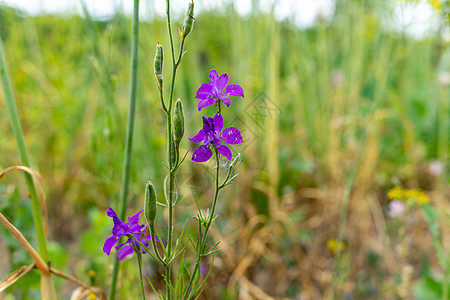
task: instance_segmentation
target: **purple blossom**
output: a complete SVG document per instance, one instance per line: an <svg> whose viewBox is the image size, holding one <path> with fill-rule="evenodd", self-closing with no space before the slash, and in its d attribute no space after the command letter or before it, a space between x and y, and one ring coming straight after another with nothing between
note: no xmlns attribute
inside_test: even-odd
<svg viewBox="0 0 450 300"><path fill-rule="evenodd" d="M404 213L406 208L404 203L394 199L389 204L389 209L388 216L391 218L399 217L400 216Z"/></svg>
<svg viewBox="0 0 450 300"><path fill-rule="evenodd" d="M209 74L209 83L203 83L197 91L195 98L200 99L198 106L199 112L202 108L221 102L228 107L231 105L230 95L244 98L244 92L241 86L234 84L227 85L229 78L227 73L223 73L220 77L215 69L212 69Z"/></svg>
<svg viewBox="0 0 450 300"><path fill-rule="evenodd" d="M203 116L203 128L193 138L189 138L190 142L198 143L203 142L203 144L194 150L192 157L193 162L204 162L210 159L213 153L209 146L216 148L219 153L227 158L231 161L232 157L232 152L226 145L222 144L224 142L228 144L238 144L243 142L243 139L239 130L234 127L229 127L223 130L222 135L221 134L224 124L223 118L220 112L219 112L213 117L208 117Z"/></svg>
<svg viewBox="0 0 450 300"><path fill-rule="evenodd" d="M151 235L146 233L146 225L139 225L139 216L143 210L140 211L136 214L128 218L128 222L124 222L119 219L115 211L110 207L109 207L107 211L107 215L113 219L114 224L112 230L112 236L107 239L104 244L103 248L103 252L109 255L113 246L117 250L117 259L120 260L133 253L135 246L139 249L145 254L145 249L133 239L129 237L127 241L116 246L120 238L129 234L132 234L136 238L144 245L148 247L151 240ZM155 235L156 240L159 240L157 236Z"/></svg>

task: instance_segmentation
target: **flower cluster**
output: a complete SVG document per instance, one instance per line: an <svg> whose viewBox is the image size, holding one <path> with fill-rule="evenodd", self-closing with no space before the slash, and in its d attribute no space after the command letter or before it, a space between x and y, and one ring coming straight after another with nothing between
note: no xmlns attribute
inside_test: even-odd
<svg viewBox="0 0 450 300"><path fill-rule="evenodd" d="M229 127L225 129L221 135L224 123L223 118L220 112L217 112L213 118L203 116L203 128L193 138L189 138L190 142L198 143L203 142L203 144L193 151L192 160L196 162L204 162L210 159L213 153L209 147L212 146L216 148L219 153L227 158L231 161L232 157L232 152L223 142L230 144L238 144L243 142L243 140L239 130L234 127Z"/></svg>
<svg viewBox="0 0 450 300"><path fill-rule="evenodd" d="M109 255L114 244L117 251L117 259L122 260L127 256L133 254L135 249L139 249L142 253L146 254L145 248L143 247L128 235L132 235L146 247L148 247L151 240L151 235L146 233L146 225L139 225L139 216L143 210L128 218L128 222L121 221L114 210L110 206L107 211L107 215L113 219L113 224L112 235L105 242L102 251ZM128 240L125 242L117 245L120 238L125 236L128 236ZM158 237L155 234L155 239L159 241Z"/></svg>
<svg viewBox="0 0 450 300"><path fill-rule="evenodd" d="M394 187L387 192L387 195L389 199L394 199L405 202L410 205L413 206L418 206L423 205L429 203L429 199L427 195L422 191L417 189L404 189L400 187Z"/></svg>
<svg viewBox="0 0 450 300"><path fill-rule="evenodd" d="M327 241L327 247L331 253L335 254L338 250L340 252L346 248L346 244L343 242L339 242L335 239L331 239Z"/></svg>
<svg viewBox="0 0 450 300"><path fill-rule="evenodd" d="M203 142L203 144L194 150L192 157L193 162L204 162L209 160L212 156L213 152L211 146L220 154L224 156L231 162L232 156L232 152L223 142L231 145L242 143L243 139L239 130L234 127L229 127L223 130L224 122L220 109L221 102L229 108L231 101L229 95L233 96L244 97L244 91L239 85L235 84L227 85L229 80L228 74L224 73L219 76L217 71L214 69L209 72L209 83L203 83L198 90L195 98L199 99L198 108L199 112L203 108L216 104L219 110L214 117L209 117L203 116L203 127L193 138L189 138L190 142L199 143Z"/></svg>

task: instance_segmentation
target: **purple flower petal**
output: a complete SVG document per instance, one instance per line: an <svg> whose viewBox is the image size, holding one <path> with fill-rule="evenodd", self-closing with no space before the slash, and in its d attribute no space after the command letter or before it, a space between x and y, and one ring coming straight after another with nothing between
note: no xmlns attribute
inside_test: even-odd
<svg viewBox="0 0 450 300"><path fill-rule="evenodd" d="M192 160L195 162L204 162L208 160L212 157L212 150L205 146L206 145L202 145L200 146L194 150L192 157Z"/></svg>
<svg viewBox="0 0 450 300"><path fill-rule="evenodd" d="M146 243L149 243L151 240L151 234L147 234L141 241L143 244L147 246ZM155 235L155 240L156 242L160 242L161 239L161 243L162 242L164 246L165 244L166 243L155 234L154 237Z"/></svg>
<svg viewBox="0 0 450 300"><path fill-rule="evenodd" d="M195 143L199 143L203 141L204 140L206 136L204 131L202 128L197 134L197 135L191 138L189 138L190 141Z"/></svg>
<svg viewBox="0 0 450 300"><path fill-rule="evenodd" d="M198 89L196 93L198 94L196 95L201 94L208 94L208 95L212 93L213 88L213 84L203 83L199 89Z"/></svg>
<svg viewBox="0 0 450 300"><path fill-rule="evenodd" d="M202 99L200 100L198 104L198 111L201 111L202 108L210 106L214 104L215 103L215 99L211 97L212 98Z"/></svg>
<svg viewBox="0 0 450 300"><path fill-rule="evenodd" d="M126 242L119 244L114 247L116 250L121 248L125 245L129 244L130 243L130 239L129 238Z"/></svg>
<svg viewBox="0 0 450 300"><path fill-rule="evenodd" d="M117 256L117 260L121 261L122 260L127 256L133 254L133 250L134 251L132 246L128 244L125 244L119 251L118 249Z"/></svg>
<svg viewBox="0 0 450 300"><path fill-rule="evenodd" d="M228 107L230 106L231 102L230 98L227 98L221 101L221 102Z"/></svg>
<svg viewBox="0 0 450 300"><path fill-rule="evenodd" d="M228 94L234 96L244 97L244 92L241 86L240 86L236 84L231 84L227 86L226 86L225 90L225 94Z"/></svg>
<svg viewBox="0 0 450 300"><path fill-rule="evenodd" d="M128 217L129 222L133 224L137 224L139 221L139 215L144 211L142 210L140 211L134 215L130 217Z"/></svg>
<svg viewBox="0 0 450 300"><path fill-rule="evenodd" d="M107 216L112 217L113 219L114 225L125 223L121 221L118 217L115 211L110 207L109 207L106 212L107 212Z"/></svg>
<svg viewBox="0 0 450 300"><path fill-rule="evenodd" d="M142 238L141 242L142 242L145 246L146 242L151 241L151 234L148 234ZM156 233L155 236L156 238Z"/></svg>
<svg viewBox="0 0 450 300"><path fill-rule="evenodd" d="M228 144L238 144L243 142L243 139L240 132L237 128L233 127L227 127L223 132L222 136L224 141Z"/></svg>
<svg viewBox="0 0 450 300"><path fill-rule="evenodd" d="M214 85L220 93L221 93L227 84L229 80L228 74L227 73L224 73L215 81Z"/></svg>
<svg viewBox="0 0 450 300"><path fill-rule="evenodd" d="M230 162L232 158L232 153L230 149L225 145L219 145L221 146L217 147L218 152L227 158Z"/></svg>
<svg viewBox="0 0 450 300"><path fill-rule="evenodd" d="M219 110L213 118L214 124L214 131L218 132L219 133L223 128L224 123L222 115L221 114Z"/></svg>
<svg viewBox="0 0 450 300"><path fill-rule="evenodd" d="M119 238L113 235L114 236L109 237L105 242L103 248L103 252L109 255L113 246L118 242Z"/></svg>
<svg viewBox="0 0 450 300"><path fill-rule="evenodd" d="M110 207L109 206L107 210L106 213L107 211L107 216L111 217L115 218L114 217L118 218L118 217L115 211Z"/></svg>
<svg viewBox="0 0 450 300"><path fill-rule="evenodd" d="M202 100L207 99L212 97L212 95L210 94L197 94L194 98Z"/></svg>
<svg viewBox="0 0 450 300"><path fill-rule="evenodd" d="M219 76L217 71L214 69L212 69L209 74L209 78L210 84L214 84L214 83Z"/></svg>
<svg viewBox="0 0 450 300"><path fill-rule="evenodd" d="M142 230L145 226L137 224L130 224L132 225L128 227L127 233L132 233L141 232Z"/></svg>
<svg viewBox="0 0 450 300"><path fill-rule="evenodd" d="M120 237L126 235L128 232L129 228L128 224L123 222L119 220L120 223L115 223L112 229L112 234L117 237Z"/></svg>
<svg viewBox="0 0 450 300"><path fill-rule="evenodd" d="M215 134L212 138L212 142L216 148L220 147L222 145L222 141L223 141L222 137L219 136L221 135Z"/></svg>

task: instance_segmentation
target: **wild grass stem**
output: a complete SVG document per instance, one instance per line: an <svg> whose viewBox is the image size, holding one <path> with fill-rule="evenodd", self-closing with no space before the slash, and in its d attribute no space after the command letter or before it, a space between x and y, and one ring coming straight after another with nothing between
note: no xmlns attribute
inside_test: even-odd
<svg viewBox="0 0 450 300"><path fill-rule="evenodd" d="M5 100L13 132L18 148L19 155L22 165L31 168L29 160L28 153L16 105L10 80L7 69L5 56L4 56L2 43L0 38L0 74ZM49 258L46 240L46 234L44 228L41 209L32 176L25 172L25 178L31 202L32 214L37 236L41 258L46 262L49 262ZM56 294L52 277L50 276L46 276L41 278L41 291L44 299L56 299Z"/></svg>
<svg viewBox="0 0 450 300"><path fill-rule="evenodd" d="M123 164L119 214L120 219L125 219L127 199L129 187L133 139L137 90L138 53L139 37L139 0L134 0L134 4L132 24L131 58L130 59L130 78L129 101L127 120L127 126ZM110 293L110 299L115 299L117 281L120 263L115 256Z"/></svg>
<svg viewBox="0 0 450 300"><path fill-rule="evenodd" d="M25 167L31 167L23 133L11 85L6 65L6 61L3 52L1 39L0 42L0 73L3 90L10 120L14 136L15 137L21 162ZM32 176L25 172L25 177L32 205L32 211L40 250L40 254L44 261L48 261L48 253L46 243L46 238L43 225L43 222L38 199Z"/></svg>

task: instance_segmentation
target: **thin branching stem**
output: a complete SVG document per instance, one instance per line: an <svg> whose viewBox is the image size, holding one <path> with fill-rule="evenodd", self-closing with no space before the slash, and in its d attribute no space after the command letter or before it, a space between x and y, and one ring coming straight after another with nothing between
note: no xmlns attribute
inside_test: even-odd
<svg viewBox="0 0 450 300"><path fill-rule="evenodd" d="M219 192L221 188L219 185L219 171L220 165L219 154L217 150L215 150L216 164L216 171L215 190L214 197L212 205L210 214L204 230L203 234L201 234L201 230L199 230L199 245L197 249L197 256L195 265L189 281L185 289L183 299L188 299L191 292L193 282L195 278L196 274L199 270L200 262L201 258L202 258L206 248L206 244L207 234L210 227L214 219L214 215L215 211Z"/></svg>
<svg viewBox="0 0 450 300"><path fill-rule="evenodd" d="M164 101L163 88L162 86L159 86L160 96L161 104L163 109L166 113L167 115L168 111L168 110L166 106Z"/></svg>
<svg viewBox="0 0 450 300"><path fill-rule="evenodd" d="M172 196L174 187L174 174L171 170L170 172L169 183L169 192L168 196L169 200L169 212L168 233L167 252L166 256L168 260L171 257L172 253L171 253L173 225L173 200ZM166 266L166 296L168 300L172 299L171 298L171 293L170 289L171 283L171 263L168 262ZM170 158L169 156L169 160L170 162Z"/></svg>
<svg viewBox="0 0 450 300"><path fill-rule="evenodd" d="M158 248L157 248L155 236L154 226L149 226L150 230L152 245L157 258L161 264L165 267L166 263L165 263L163 258L160 256Z"/></svg>
<svg viewBox="0 0 450 300"><path fill-rule="evenodd" d="M170 0L166 0L166 8L168 31L170 43L172 62L172 74L170 87L169 102L168 107L166 107L162 97L162 86L161 89L161 98L162 104L167 116L168 152L169 176L169 190L167 202L168 204L168 232L166 257L168 258L172 256L172 245L173 223L173 209L174 203L173 199L175 184L175 175L178 164L178 158L175 162L172 157L172 152L176 151L177 158L179 155L179 149L171 149L174 147L173 136L172 118L173 102L174 89L177 69L182 59L184 46L185 38L181 39L179 54L177 60L175 60L175 54L171 24L170 4ZM166 298L170 300L172 297L170 288L171 284L171 263L167 260L166 271Z"/></svg>
<svg viewBox="0 0 450 300"><path fill-rule="evenodd" d="M142 298L144 300L146 299L145 295L145 291L143 278L142 273L142 255L138 247L135 246L135 250L137 254L138 263L139 269L139 274L141 286Z"/></svg>

